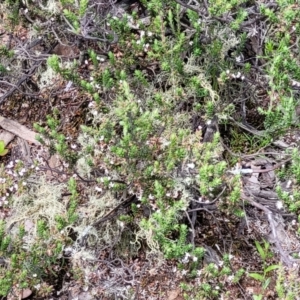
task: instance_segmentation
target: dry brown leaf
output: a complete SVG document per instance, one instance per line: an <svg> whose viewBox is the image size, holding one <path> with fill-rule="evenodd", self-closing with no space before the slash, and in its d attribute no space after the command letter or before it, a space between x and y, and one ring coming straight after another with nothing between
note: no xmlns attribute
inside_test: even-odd
<svg viewBox="0 0 300 300"><path fill-rule="evenodd" d="M26 127L23 125L22 125L15 121L7 119L7 118L0 116L0 126L4 129L18 136L23 139L28 141L31 143L38 145L40 145L40 144L36 139L36 133L30 130Z"/></svg>

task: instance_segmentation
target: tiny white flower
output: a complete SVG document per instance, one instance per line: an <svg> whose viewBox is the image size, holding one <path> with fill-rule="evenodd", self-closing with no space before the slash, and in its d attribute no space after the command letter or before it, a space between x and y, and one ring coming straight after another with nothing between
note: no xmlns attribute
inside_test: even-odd
<svg viewBox="0 0 300 300"><path fill-rule="evenodd" d="M93 81L94 80L93 76L90 76L90 81Z"/></svg>
<svg viewBox="0 0 300 300"><path fill-rule="evenodd" d="M236 75L237 78L240 78L241 77L241 73L239 71Z"/></svg>
<svg viewBox="0 0 300 300"><path fill-rule="evenodd" d="M136 43L137 44L139 45L141 42L141 40L137 40Z"/></svg>
<svg viewBox="0 0 300 300"><path fill-rule="evenodd" d="M283 208L283 202L281 201L277 201L276 204L277 209L279 209L279 210Z"/></svg>
<svg viewBox="0 0 300 300"><path fill-rule="evenodd" d="M14 166L13 162L11 160L8 165L7 164L6 168L13 168Z"/></svg>
<svg viewBox="0 0 300 300"><path fill-rule="evenodd" d="M53 22L55 19L52 17L50 20Z"/></svg>
<svg viewBox="0 0 300 300"><path fill-rule="evenodd" d="M87 65L88 64L88 60L86 60L83 62Z"/></svg>
<svg viewBox="0 0 300 300"><path fill-rule="evenodd" d="M102 192L102 188L96 186L95 189L97 192Z"/></svg>
<svg viewBox="0 0 300 300"><path fill-rule="evenodd" d="M292 184L292 180L288 180L287 185L286 183L286 188L290 188Z"/></svg>
<svg viewBox="0 0 300 300"><path fill-rule="evenodd" d="M149 200L153 200L154 198L155 197L151 194L148 196Z"/></svg>
<svg viewBox="0 0 300 300"><path fill-rule="evenodd" d="M228 75L230 74L230 70L227 69L226 72L227 76Z"/></svg>
<svg viewBox="0 0 300 300"><path fill-rule="evenodd" d="M26 180L25 182L24 180L22 183L23 186L26 186L27 184Z"/></svg>
<svg viewBox="0 0 300 300"><path fill-rule="evenodd" d="M235 58L236 62L241 62L242 58L242 56L238 56Z"/></svg>
<svg viewBox="0 0 300 300"><path fill-rule="evenodd" d="M188 271L186 270L182 270L182 275L186 275Z"/></svg>
<svg viewBox="0 0 300 300"><path fill-rule="evenodd" d="M140 37L142 38L145 34L145 31L142 30L140 33Z"/></svg>
<svg viewBox="0 0 300 300"><path fill-rule="evenodd" d="M8 65L6 68L7 71L10 71L11 69Z"/></svg>
<svg viewBox="0 0 300 300"><path fill-rule="evenodd" d="M150 37L154 34L152 32L148 31L147 33L148 37Z"/></svg>
<svg viewBox="0 0 300 300"><path fill-rule="evenodd" d="M114 187L114 183L112 182L109 183L109 188L113 188Z"/></svg>
<svg viewBox="0 0 300 300"><path fill-rule="evenodd" d="M195 256L193 256L192 260L195 262L199 261L197 260L199 259Z"/></svg>
<svg viewBox="0 0 300 300"><path fill-rule="evenodd" d="M24 10L24 14L27 14L28 13L28 9L27 8Z"/></svg>
<svg viewBox="0 0 300 300"><path fill-rule="evenodd" d="M245 78L245 76L243 74L241 77L242 82Z"/></svg>
<svg viewBox="0 0 300 300"><path fill-rule="evenodd" d="M190 40L189 45L193 45L193 41L191 41Z"/></svg>
<svg viewBox="0 0 300 300"><path fill-rule="evenodd" d="M40 169L37 165L35 168L36 171L39 171Z"/></svg>
<svg viewBox="0 0 300 300"><path fill-rule="evenodd" d="M167 197L171 197L171 193L167 193L166 195Z"/></svg>
<svg viewBox="0 0 300 300"><path fill-rule="evenodd" d="M78 148L77 147L77 145L75 144L71 144L71 148L74 149Z"/></svg>
<svg viewBox="0 0 300 300"><path fill-rule="evenodd" d="M187 164L187 167L191 169L194 169L195 168L195 164L194 163L191 163Z"/></svg>
<svg viewBox="0 0 300 300"><path fill-rule="evenodd" d="M101 59L100 57L100 61L103 62L106 60L102 57Z"/></svg>

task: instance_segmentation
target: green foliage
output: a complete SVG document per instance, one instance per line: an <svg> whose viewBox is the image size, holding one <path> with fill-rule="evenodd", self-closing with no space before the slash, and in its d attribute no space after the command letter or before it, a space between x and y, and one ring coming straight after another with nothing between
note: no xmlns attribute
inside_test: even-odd
<svg viewBox="0 0 300 300"><path fill-rule="evenodd" d="M55 218L57 223L57 227L59 231L69 225L72 225L77 221L78 217L77 209L78 205L79 195L77 191L77 189L76 182L74 178L70 178L69 182L68 183L68 188L71 194L68 206L67 215L68 216L64 216L58 215Z"/></svg>
<svg viewBox="0 0 300 300"><path fill-rule="evenodd" d="M248 275L253 278L261 282L263 290L266 290L268 286L270 283L271 277L266 277L270 274L269 273L281 267L278 265L269 265L268 263L268 259L273 256L269 249L269 243L265 241L261 245L258 241L254 241L258 252L263 262L263 270L262 274L260 273L249 273ZM258 298L261 295L257 295Z"/></svg>
<svg viewBox="0 0 300 300"><path fill-rule="evenodd" d="M3 140L0 140L0 156L3 156L7 154L8 153L8 149L5 148L5 144Z"/></svg>
<svg viewBox="0 0 300 300"><path fill-rule="evenodd" d="M57 153L66 159L68 163L73 164L77 161L77 156L76 152L69 148L66 139L65 135L58 132L58 129L60 125L59 117L59 113L57 109L54 109L53 116L47 115L47 122L48 130L44 129L46 128L36 123L35 122L34 127L40 135L37 138L41 143L46 144L46 140L50 145L50 150L53 153Z"/></svg>

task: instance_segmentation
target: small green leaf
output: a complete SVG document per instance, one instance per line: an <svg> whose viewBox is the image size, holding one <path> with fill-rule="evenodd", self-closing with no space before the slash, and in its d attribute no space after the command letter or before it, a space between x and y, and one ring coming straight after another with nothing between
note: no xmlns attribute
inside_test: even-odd
<svg viewBox="0 0 300 300"><path fill-rule="evenodd" d="M270 278L266 279L267 280L263 283L262 287L264 290L267 289L268 285L269 286L271 278Z"/></svg>
<svg viewBox="0 0 300 300"><path fill-rule="evenodd" d="M264 281L264 276L260 274L256 273L249 273L249 276L253 278L262 282Z"/></svg>
<svg viewBox="0 0 300 300"><path fill-rule="evenodd" d="M259 242L257 241L255 241L255 244L258 251L262 259L265 260L267 255L266 253Z"/></svg>
<svg viewBox="0 0 300 300"><path fill-rule="evenodd" d="M272 265L270 266L264 270L264 272L265 274L271 271L279 268L281 266L277 265Z"/></svg>
<svg viewBox="0 0 300 300"><path fill-rule="evenodd" d="M7 154L8 150L9 149L5 149L5 144L3 140L0 140L0 156L3 156Z"/></svg>

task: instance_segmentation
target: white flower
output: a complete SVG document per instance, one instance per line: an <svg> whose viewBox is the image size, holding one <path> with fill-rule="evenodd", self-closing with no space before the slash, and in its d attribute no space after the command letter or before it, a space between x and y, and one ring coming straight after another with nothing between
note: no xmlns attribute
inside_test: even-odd
<svg viewBox="0 0 300 300"><path fill-rule="evenodd" d="M109 183L109 188L113 188L114 187L114 183L112 182Z"/></svg>
<svg viewBox="0 0 300 300"><path fill-rule="evenodd" d="M11 160L8 165L7 164L6 168L13 168L14 166L13 162Z"/></svg>
<svg viewBox="0 0 300 300"><path fill-rule="evenodd" d="M154 198L155 197L151 194L148 196L149 200L153 200Z"/></svg>
<svg viewBox="0 0 300 300"><path fill-rule="evenodd" d="M277 209L279 209L279 210L283 208L283 202L281 201L277 201L276 204Z"/></svg>
<svg viewBox="0 0 300 300"><path fill-rule="evenodd" d="M189 272L186 270L182 270L182 274L183 276L187 274Z"/></svg>
<svg viewBox="0 0 300 300"><path fill-rule="evenodd" d="M26 186L27 184L26 180L25 182L24 180L22 183L23 186Z"/></svg>
<svg viewBox="0 0 300 300"><path fill-rule="evenodd" d="M140 37L142 38L145 34L145 31L142 30L140 33Z"/></svg>
<svg viewBox="0 0 300 300"><path fill-rule="evenodd" d="M137 44L139 45L141 42L141 40L137 40L136 43Z"/></svg>
<svg viewBox="0 0 300 300"><path fill-rule="evenodd" d="M193 45L193 41L191 41L190 40L189 45Z"/></svg>
<svg viewBox="0 0 300 300"><path fill-rule="evenodd" d="M74 149L78 148L77 147L77 145L75 144L71 144L71 148Z"/></svg>
<svg viewBox="0 0 300 300"><path fill-rule="evenodd" d="M97 192L102 192L102 188L96 186L95 189Z"/></svg>
<svg viewBox="0 0 300 300"><path fill-rule="evenodd" d="M150 37L154 34L152 32L148 31L147 33L148 37Z"/></svg>
<svg viewBox="0 0 300 300"><path fill-rule="evenodd" d="M193 256L192 260L195 262L199 261L197 260L199 259L195 256Z"/></svg>
<svg viewBox="0 0 300 300"><path fill-rule="evenodd" d="M191 169L194 169L195 168L195 164L194 163L191 163L187 164L187 167Z"/></svg>
<svg viewBox="0 0 300 300"><path fill-rule="evenodd" d="M240 56L238 56L235 58L236 62L241 62L242 58L241 54Z"/></svg>

